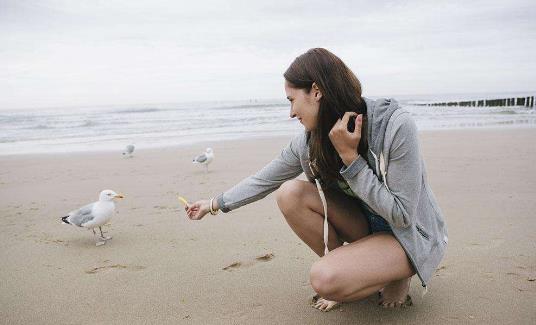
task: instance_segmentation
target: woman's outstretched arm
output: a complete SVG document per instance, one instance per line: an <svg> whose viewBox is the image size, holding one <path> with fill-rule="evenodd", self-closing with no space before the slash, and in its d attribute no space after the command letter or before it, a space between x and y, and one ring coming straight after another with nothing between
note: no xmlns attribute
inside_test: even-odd
<svg viewBox="0 0 536 325"><path fill-rule="evenodd" d="M265 197L270 193L274 191L284 182L300 175L303 171L300 161L300 155L305 145L306 138L304 132L292 139L288 145L283 149L278 157L277 157L256 173L244 179L230 189L219 195L216 199L217 205L223 212L227 212Z"/></svg>
<svg viewBox="0 0 536 325"><path fill-rule="evenodd" d="M202 219L210 210L210 205L212 201L212 210L220 210L226 212L260 199L266 196L277 189L283 182L295 178L303 172L300 161L300 156L305 145L306 138L304 133L293 138L287 146L281 151L280 155L255 174L244 179L227 191L219 195L213 200L200 200L192 204L186 204L185 209L189 218L195 220Z"/></svg>

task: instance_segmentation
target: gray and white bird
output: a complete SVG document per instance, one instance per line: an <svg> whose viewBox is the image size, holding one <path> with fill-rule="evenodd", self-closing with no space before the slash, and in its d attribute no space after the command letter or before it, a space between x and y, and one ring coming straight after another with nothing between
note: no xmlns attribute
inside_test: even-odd
<svg viewBox="0 0 536 325"><path fill-rule="evenodd" d="M130 144L126 146L124 152L122 154L127 157L130 158L131 158L135 149L135 146L132 144Z"/></svg>
<svg viewBox="0 0 536 325"><path fill-rule="evenodd" d="M214 154L212 148L207 148L205 152L205 153L202 154L197 156L193 159L193 163L196 164L201 164L205 165L206 169L206 172L208 172L208 165L212 162L214 158Z"/></svg>
<svg viewBox="0 0 536 325"><path fill-rule="evenodd" d="M68 215L61 218L63 223L85 228L90 229L93 231L94 236L96 236L95 228L99 227L100 233L99 239L96 243L96 247L105 244L107 240L111 240L111 237L105 237L101 227L110 221L115 210L115 204L114 199L121 199L125 197L111 190L103 190L99 196L99 200L84 206L76 210L71 211Z"/></svg>

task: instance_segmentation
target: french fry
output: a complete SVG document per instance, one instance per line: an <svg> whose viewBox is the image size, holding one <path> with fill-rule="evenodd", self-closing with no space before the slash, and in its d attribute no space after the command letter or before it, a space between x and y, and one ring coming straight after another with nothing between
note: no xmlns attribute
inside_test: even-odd
<svg viewBox="0 0 536 325"><path fill-rule="evenodd" d="M187 206L188 205L188 201L184 198L180 196L178 196L178 197L179 203L180 201L183 205Z"/></svg>

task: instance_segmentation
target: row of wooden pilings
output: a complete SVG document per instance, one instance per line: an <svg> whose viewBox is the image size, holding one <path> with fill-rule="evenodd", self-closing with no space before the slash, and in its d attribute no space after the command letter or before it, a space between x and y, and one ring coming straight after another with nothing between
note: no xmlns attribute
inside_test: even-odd
<svg viewBox="0 0 536 325"><path fill-rule="evenodd" d="M431 103L423 104L417 104L423 106L452 106L475 107L487 107L510 106L521 106L525 107L534 108L534 96L530 96L526 97L509 98L497 99L489 99L468 101L448 102Z"/></svg>

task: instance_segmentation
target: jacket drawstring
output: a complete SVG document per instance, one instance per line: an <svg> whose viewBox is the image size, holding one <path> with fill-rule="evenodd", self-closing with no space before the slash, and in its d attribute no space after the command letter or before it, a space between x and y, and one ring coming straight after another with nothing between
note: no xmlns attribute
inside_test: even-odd
<svg viewBox="0 0 536 325"><path fill-rule="evenodd" d="M381 176L383 183L388 191L390 192L387 182L386 174L387 174L385 161L384 157L383 152L380 152L380 155L379 160L376 154L369 148L370 153L371 153L374 158L375 163L376 175L381 175Z"/></svg>
<svg viewBox="0 0 536 325"><path fill-rule="evenodd" d="M324 257L329 251L328 245L329 237L328 217L327 210L327 203L324 192L320 183L319 177L316 175L313 169L310 160L309 162L309 167L314 178L316 185L318 191L322 202L324 213L323 233L324 249Z"/></svg>

